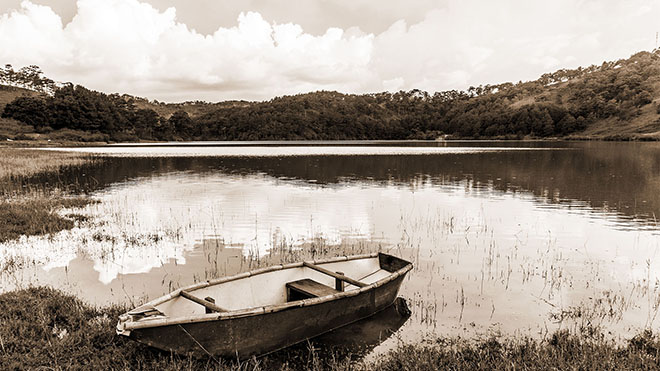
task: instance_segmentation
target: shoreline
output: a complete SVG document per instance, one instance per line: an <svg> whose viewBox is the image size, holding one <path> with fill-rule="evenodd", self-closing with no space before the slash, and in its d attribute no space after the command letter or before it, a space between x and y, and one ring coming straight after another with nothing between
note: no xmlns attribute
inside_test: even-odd
<svg viewBox="0 0 660 371"><path fill-rule="evenodd" d="M332 145L339 144L348 146L353 145L368 145L402 143L447 143L512 142L629 142L660 142L660 136L637 134L624 135L620 134L610 134L594 136L571 135L566 137L534 138L495 137L489 138L473 138L469 137L438 140L405 139L399 140L363 140L359 139L351 140L342 139L336 140L274 140L252 141L168 141L104 142L92 141L88 142L78 141L58 141L45 139L31 140L19 140L0 142L0 149L6 148L23 149L34 149L42 147L103 147L107 146L118 147L147 146L243 146L261 146L294 145L306 146L311 145Z"/></svg>
<svg viewBox="0 0 660 371"><path fill-rule="evenodd" d="M7 368L28 368L53 367L60 370L76 365L96 369L133 369L137 367L147 370L210 369L218 370L261 369L363 370L378 369L387 370L410 369L537 369L541 368L566 369L583 368L608 369L657 367L660 362L660 337L650 330L643 330L623 344L618 344L606 339L599 327L586 327L575 331L559 330L542 340L521 336L492 336L475 339L465 339L458 337L428 337L417 343L401 343L375 360L366 360L359 354L329 351L325 352L314 346L313 342L289 348L284 353L256 358L243 362L210 358L194 358L153 349L115 334L114 327L117 317L125 308L117 305L106 307L92 307L76 297L48 287L32 287L0 294L0 364Z"/></svg>

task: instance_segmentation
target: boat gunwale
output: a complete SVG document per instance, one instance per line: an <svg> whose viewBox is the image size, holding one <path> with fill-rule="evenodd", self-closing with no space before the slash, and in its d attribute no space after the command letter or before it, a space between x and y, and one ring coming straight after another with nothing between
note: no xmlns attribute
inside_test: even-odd
<svg viewBox="0 0 660 371"><path fill-rule="evenodd" d="M127 316L130 311L120 317L120 321L117 326L117 333L129 335L132 330L165 326L233 319L272 313L292 308L316 305L343 298L356 296L386 284L405 274L412 269L412 263L404 260L407 264L403 267L393 272L386 277L360 288L329 295L284 303L240 309L224 312L206 314L204 313L190 316L145 318L137 321L127 319L122 321L122 317ZM155 306L179 296L181 291L194 290L270 272L292 268L303 267L303 262L276 265L234 275L198 283L177 290L146 303L141 306ZM314 264L323 264L379 257L381 252L375 253L337 257L320 260L308 261Z"/></svg>

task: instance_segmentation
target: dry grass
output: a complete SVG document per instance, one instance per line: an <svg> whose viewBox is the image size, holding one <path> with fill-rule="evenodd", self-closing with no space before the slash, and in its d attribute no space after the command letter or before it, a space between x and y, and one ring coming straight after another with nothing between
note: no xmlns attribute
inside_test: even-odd
<svg viewBox="0 0 660 371"><path fill-rule="evenodd" d="M349 369L349 364L338 360L324 361L315 356L313 348L309 357L291 356L289 360L297 359L295 364L262 358L239 363L231 360L197 359L159 351L115 334L114 327L118 318L127 308L116 306L101 309L90 307L74 297L50 288L40 287L0 294L0 369L34 369L63 370L89 369L106 370L236 370L289 369Z"/></svg>
<svg viewBox="0 0 660 371"><path fill-rule="evenodd" d="M585 131L578 134L588 137L597 138L605 138L614 136L618 136L624 139L630 138L633 139L646 137L660 139L660 115L657 113L655 104L648 104L640 109L640 114L632 119L623 120L613 117L597 121L590 125Z"/></svg>
<svg viewBox="0 0 660 371"><path fill-rule="evenodd" d="M0 85L0 114L4 109L5 105L11 102L17 98L23 96L36 96L40 94L36 92L26 89L4 85Z"/></svg>
<svg viewBox="0 0 660 371"><path fill-rule="evenodd" d="M230 360L196 359L158 351L115 334L114 329L117 317L126 307L92 308L74 297L53 289L41 287L0 294L0 368L5 369L38 369L61 370L67 369L162 370L285 370L296 369L319 370L427 370L450 369L464 370L565 369L657 369L660 364L660 339L650 331L644 331L623 344L618 345L593 332L572 333L565 330L558 331L543 341L524 337L503 339L493 337L470 341L457 338L436 338L413 344L402 344L373 361L365 361L354 355L321 355L312 347L301 347L295 352L238 362Z"/></svg>
<svg viewBox="0 0 660 371"><path fill-rule="evenodd" d="M77 166L92 161L93 157L89 155L77 153L57 152L18 148L6 148L0 148L0 181L32 176L44 172L54 172L64 167L71 166Z"/></svg>
<svg viewBox="0 0 660 371"><path fill-rule="evenodd" d="M5 199L0 199L0 242L17 239L21 236L42 235L55 233L67 229L73 228L75 221L71 218L65 218L57 213L63 208L80 208L93 201L86 197L67 197L54 189L25 189L14 185L20 183L20 179L44 173L55 172L65 167L81 165L92 160L91 156L81 154L45 151L16 148L0 148L0 190L12 190L4 193Z"/></svg>
<svg viewBox="0 0 660 371"><path fill-rule="evenodd" d="M66 229L70 229L74 227L74 219L61 216L56 212L62 208L79 208L84 206L91 202L91 200L83 197L73 198L65 198L59 197L55 198L43 197L38 197L25 200L13 201L0 201L0 242L18 239L22 234L26 236L52 234Z"/></svg>
<svg viewBox="0 0 660 371"><path fill-rule="evenodd" d="M6 139L14 140L18 137L23 137L23 136L34 132L34 128L30 125L28 125L16 120L7 118L0 118L0 142L6 142L7 144L12 143Z"/></svg>
<svg viewBox="0 0 660 371"><path fill-rule="evenodd" d="M381 370L514 370L518 369L533 370L617 370L640 369L657 369L660 365L659 361L660 339L649 331L643 332L633 338L626 344L620 346L592 334L582 333L576 334L563 330L554 333L549 339L541 341L528 338L522 338L503 340L492 338L474 341L440 338L428 341L422 344L414 344L402 345L387 354L369 368Z"/></svg>

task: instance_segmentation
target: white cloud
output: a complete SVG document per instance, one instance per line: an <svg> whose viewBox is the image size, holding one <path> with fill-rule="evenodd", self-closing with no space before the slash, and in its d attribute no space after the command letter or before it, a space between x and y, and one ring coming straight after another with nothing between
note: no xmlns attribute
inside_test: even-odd
<svg viewBox="0 0 660 371"><path fill-rule="evenodd" d="M400 20L375 38L374 54L370 68L378 72L379 79L388 80L400 78L406 81L404 88L422 88L430 90L464 89L471 85L533 79L544 73L561 68L573 68L581 65L598 64L607 59L625 58L636 51L653 49L656 29L660 28L660 1L603 1L589 0L577 2L571 0L545 1L512 0L494 1L468 0L464 1L450 0L441 8L429 11L424 19L410 26Z"/></svg>
<svg viewBox="0 0 660 371"><path fill-rule="evenodd" d="M419 88L427 90L465 89L470 85L531 79L555 69L602 62L606 59L623 58L639 50L653 48L660 15L660 0L599 1L593 0L548 2L521 0L486 1L480 0L431 2L424 18L410 25L403 18L378 35L366 34L358 28L329 28L324 34L312 35L295 23L277 24L264 19L258 12L241 13L234 27L221 27L211 34L200 34L178 20L174 7L161 11L137 0L79 0L77 13L70 23L63 25L60 17L49 8L24 1L20 9L0 16L0 62L18 65L39 64L50 78L82 84L105 92L122 92L170 101L193 99L268 99L274 96L324 89L356 93L372 91ZM370 4L362 2L358 8L367 10Z"/></svg>
<svg viewBox="0 0 660 371"><path fill-rule="evenodd" d="M236 27L218 29L211 35L202 35L177 22L174 7L161 12L149 5L135 0L79 0L77 15L64 28L59 17L50 8L23 1L20 10L2 16L0 20L0 60L17 65L39 64L48 75L60 80L71 81L104 91L117 91L173 100L202 98L209 99L253 98L261 99L323 88L330 89L353 90L362 88L360 78L367 73L373 35L348 35L341 29L332 28L319 37L304 33L301 27L293 24L272 24L263 19L259 13L241 13Z"/></svg>
<svg viewBox="0 0 660 371"><path fill-rule="evenodd" d="M22 5L22 11L0 15L0 58L19 64L29 64L54 58L55 63L61 63L68 58L70 51L70 44L62 32L62 23L59 17L49 7L37 5L25 1Z"/></svg>

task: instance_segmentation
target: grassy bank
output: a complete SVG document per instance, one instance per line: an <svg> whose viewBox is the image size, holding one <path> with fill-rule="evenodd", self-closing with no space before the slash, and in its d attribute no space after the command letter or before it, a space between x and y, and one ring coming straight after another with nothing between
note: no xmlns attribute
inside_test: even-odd
<svg viewBox="0 0 660 371"><path fill-rule="evenodd" d="M64 208L71 208L82 207L92 201L86 197L69 197L58 190L44 187L39 189L27 189L19 187L21 180L40 174L51 172L56 172L65 167L81 165L94 159L90 155L10 148L0 148L0 204L0 242L16 239L23 235L44 235L72 228L77 215L66 216L60 215L59 211Z"/></svg>
<svg viewBox="0 0 660 371"><path fill-rule="evenodd" d="M232 361L189 358L155 350L114 334L116 317L126 309L121 307L93 308L73 297L53 289L41 287L0 294L0 369L85 369L200 370L206 369L229 370L296 369L321 369L344 370L350 369L417 370L458 369L652 369L660 367L660 339L650 332L644 332L622 345L617 345L594 333L577 334L561 331L542 341L526 338L504 340L493 338L472 341L442 338L425 341L419 344L403 344L372 363L361 361L354 357L321 357L308 347L306 354L297 353L287 362L266 357L238 363Z"/></svg>
<svg viewBox="0 0 660 371"><path fill-rule="evenodd" d="M158 370L245 370L281 368L286 369L298 369L302 368L321 369L328 365L313 354L309 357L296 357L298 364L294 366L271 359L256 359L240 363L230 361L210 359L195 359L156 350L115 334L114 328L119 315L129 308L116 306L99 309L90 307L74 297L50 288L40 287L5 293L0 295L0 370L21 369L34 369L67 370L71 369ZM329 367L336 369L348 369L348 364L342 365L337 361L331 361Z"/></svg>
<svg viewBox="0 0 660 371"><path fill-rule="evenodd" d="M71 198L61 197L29 196L28 198L8 201L0 201L0 242L17 239L22 235L30 236L33 235L42 235L54 233L64 230L73 228L75 219L85 218L81 215L71 214L64 216L60 215L57 211L63 208L71 208L82 207L88 204L90 200L84 197L79 197Z"/></svg>
<svg viewBox="0 0 660 371"><path fill-rule="evenodd" d="M0 147L0 183L10 181L17 178L33 176L39 173L48 172L54 172L66 166L75 166L83 164L92 160L91 156L86 154L62 152L46 151L30 149L3 147Z"/></svg>
<svg viewBox="0 0 660 371"><path fill-rule="evenodd" d="M651 332L644 332L636 336L624 345L618 346L614 343L603 340L602 336L593 336L586 334L571 334L566 329L555 333L547 340L542 341L526 338L500 340L493 338L476 341L471 341L456 339L437 339L420 344L409 344L400 346L389 353L380 361L373 365L373 369L386 370L436 370L449 369L472 370L478 369L485 370L501 369L506 370L524 369L563 370L613 370L636 369L657 369L660 365L660 339Z"/></svg>

